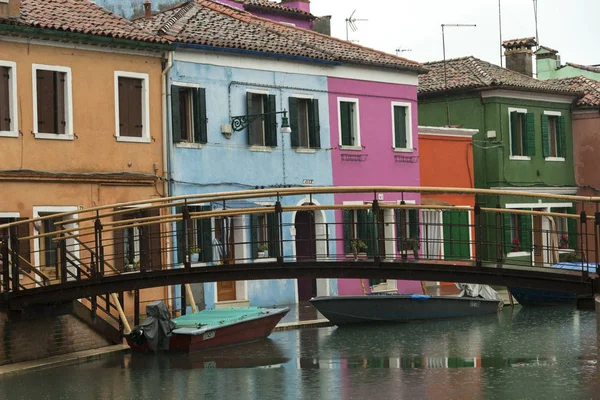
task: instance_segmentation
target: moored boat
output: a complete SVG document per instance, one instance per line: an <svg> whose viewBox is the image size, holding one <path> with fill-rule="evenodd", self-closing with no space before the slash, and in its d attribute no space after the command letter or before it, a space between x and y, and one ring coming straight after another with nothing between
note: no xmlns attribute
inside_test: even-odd
<svg viewBox="0 0 600 400"><path fill-rule="evenodd" d="M250 307L206 310L172 319L166 306L161 301L152 303L147 306L147 317L143 324L136 327L125 337L132 351L193 351L211 349L251 342L263 339L269 336L279 321L289 312L289 308L271 308Z"/></svg>

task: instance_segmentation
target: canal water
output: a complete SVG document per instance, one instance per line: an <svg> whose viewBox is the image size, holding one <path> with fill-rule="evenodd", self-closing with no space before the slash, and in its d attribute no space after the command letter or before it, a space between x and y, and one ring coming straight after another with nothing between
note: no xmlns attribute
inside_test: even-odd
<svg viewBox="0 0 600 400"><path fill-rule="evenodd" d="M571 308L527 308L515 307L490 316L389 325L336 328L316 328L273 333L266 341L209 353L185 355L162 355L127 354L87 363L0 378L0 397L8 399L244 399L486 399L577 399L600 398L600 382L595 313Z"/></svg>

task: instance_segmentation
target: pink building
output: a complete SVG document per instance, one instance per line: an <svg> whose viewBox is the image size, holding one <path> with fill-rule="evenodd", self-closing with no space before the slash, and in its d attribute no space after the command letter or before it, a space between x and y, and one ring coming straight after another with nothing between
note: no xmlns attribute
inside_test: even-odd
<svg viewBox="0 0 600 400"><path fill-rule="evenodd" d="M249 12L256 16L268 19L274 21L292 24L300 28L311 30L313 27L313 22L315 18L310 12L310 0L281 0L279 3L267 0L214 0L214 1L232 6Z"/></svg>

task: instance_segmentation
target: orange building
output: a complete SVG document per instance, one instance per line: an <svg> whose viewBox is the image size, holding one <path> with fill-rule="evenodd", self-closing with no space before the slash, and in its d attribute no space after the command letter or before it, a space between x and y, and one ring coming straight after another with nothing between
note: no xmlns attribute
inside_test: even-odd
<svg viewBox="0 0 600 400"><path fill-rule="evenodd" d="M77 209L164 196L162 92L163 64L168 47L163 39L144 32L127 20L109 12L87 0L8 0L0 3L0 193L0 225L17 219L41 217ZM26 261L36 268L51 265L57 243L42 238L30 241L31 251ZM56 229L57 217L32 225L34 232L20 232L20 236L47 232ZM144 291L142 298L165 298L165 288ZM128 263L125 245L123 258L110 261L116 269ZM48 268L47 274L52 275L52 268Z"/></svg>
<svg viewBox="0 0 600 400"><path fill-rule="evenodd" d="M472 138L479 130L456 128L432 127L419 126L419 135L421 187L441 187L474 188L473 144ZM423 210L422 217L424 245L422 252L425 257L436 259L468 259L472 257L475 249L473 244L474 230L469 228L474 222L472 210L453 210L433 209ZM475 196L458 194L422 194L422 205L441 206L456 206L473 207L475 203Z"/></svg>

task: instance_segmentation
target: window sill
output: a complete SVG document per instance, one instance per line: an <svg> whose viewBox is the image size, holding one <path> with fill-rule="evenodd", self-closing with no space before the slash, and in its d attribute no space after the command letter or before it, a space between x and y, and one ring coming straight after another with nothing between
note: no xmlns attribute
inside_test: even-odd
<svg viewBox="0 0 600 400"><path fill-rule="evenodd" d="M119 142L123 142L142 143L149 143L151 142L150 138L144 137L134 137L120 136L116 136L116 141Z"/></svg>
<svg viewBox="0 0 600 400"><path fill-rule="evenodd" d="M208 265L208 263L206 262L192 262L190 263L191 267L207 267ZM182 265L183 267L183 264Z"/></svg>
<svg viewBox="0 0 600 400"><path fill-rule="evenodd" d="M277 258L270 257L266 257L262 258L259 257L259 258L253 260L253 262L276 262L277 260Z"/></svg>
<svg viewBox="0 0 600 400"><path fill-rule="evenodd" d="M565 158L563 157L547 157L546 156L545 161L552 162L564 162L565 160Z"/></svg>
<svg viewBox="0 0 600 400"><path fill-rule="evenodd" d="M409 148L393 148L394 153L395 152L402 153L411 153L415 151L415 149Z"/></svg>
<svg viewBox="0 0 600 400"><path fill-rule="evenodd" d="M511 160L531 161L531 157L529 156L512 156L512 155L508 158Z"/></svg>
<svg viewBox="0 0 600 400"><path fill-rule="evenodd" d="M175 146L177 148L196 149L200 149L203 147L202 143L201 143L181 142L180 143L176 143Z"/></svg>
<svg viewBox="0 0 600 400"><path fill-rule="evenodd" d="M19 132L17 131L0 131L0 137L7 137L18 138L19 136Z"/></svg>
<svg viewBox="0 0 600 400"><path fill-rule="evenodd" d="M46 133L42 133L34 132L34 137L37 139L61 140L70 140L70 141L74 140L74 135L62 134Z"/></svg>
<svg viewBox="0 0 600 400"><path fill-rule="evenodd" d="M295 148L295 152L297 153L312 154L316 153L316 149L312 148Z"/></svg>
<svg viewBox="0 0 600 400"><path fill-rule="evenodd" d="M529 252L524 251L521 251L517 252L511 252L507 254L507 258L522 257L526 256L530 256L532 254Z"/></svg>
<svg viewBox="0 0 600 400"><path fill-rule="evenodd" d="M267 152L269 153L273 151L272 147L262 146L253 145L249 147L249 150L255 152Z"/></svg>
<svg viewBox="0 0 600 400"><path fill-rule="evenodd" d="M341 148L339 149L344 150L357 151L361 151L363 150L362 146L345 146L343 145L339 147Z"/></svg>

